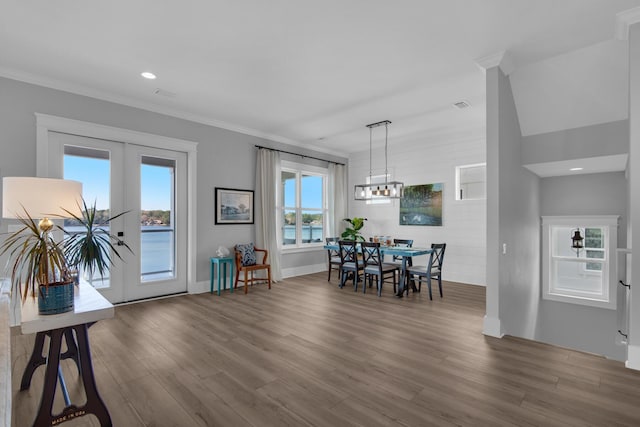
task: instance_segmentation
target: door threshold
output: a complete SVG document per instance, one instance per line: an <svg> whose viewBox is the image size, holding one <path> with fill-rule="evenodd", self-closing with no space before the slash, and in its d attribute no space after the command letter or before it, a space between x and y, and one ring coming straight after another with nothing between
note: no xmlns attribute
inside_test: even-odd
<svg viewBox="0 0 640 427"><path fill-rule="evenodd" d="M185 291L182 292L174 293L170 294L153 297L136 299L134 300L116 303L112 304L115 306L120 306L132 304L145 302L163 299L186 295L189 293Z"/></svg>

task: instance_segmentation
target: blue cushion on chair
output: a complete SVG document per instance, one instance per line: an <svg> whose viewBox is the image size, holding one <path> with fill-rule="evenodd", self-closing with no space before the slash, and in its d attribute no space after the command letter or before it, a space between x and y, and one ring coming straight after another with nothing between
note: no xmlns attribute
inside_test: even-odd
<svg viewBox="0 0 640 427"><path fill-rule="evenodd" d="M253 243L246 244L240 244L236 245L236 249L241 253L241 262L243 266L256 265L257 261Z"/></svg>

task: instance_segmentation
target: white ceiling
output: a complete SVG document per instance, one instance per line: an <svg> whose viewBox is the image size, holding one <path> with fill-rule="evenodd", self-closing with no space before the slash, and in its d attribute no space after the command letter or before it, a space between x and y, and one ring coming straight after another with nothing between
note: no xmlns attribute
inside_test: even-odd
<svg viewBox="0 0 640 427"><path fill-rule="evenodd" d="M617 13L640 5L640 0L351 0L302 1L298 0L264 0L160 2L156 0L95 2L75 0L4 1L0 15L0 75L19 79L123 103L276 140L340 154L368 149L368 133L365 124L391 119L389 144L425 136L474 134L484 137L485 117L485 79L474 60L501 51L508 51L518 71L558 55L613 39ZM525 89L517 104L526 133L536 133L536 112L527 112ZM450 104L462 99L473 107L459 111ZM153 82L139 77L143 70L159 75ZM170 97L153 94L159 88L176 96ZM524 70L518 87L527 87Z"/></svg>
<svg viewBox="0 0 640 427"><path fill-rule="evenodd" d="M557 161L524 165L523 166L542 178L549 177L612 172L617 172L626 171L628 159L628 154L620 154L618 155L613 155Z"/></svg>

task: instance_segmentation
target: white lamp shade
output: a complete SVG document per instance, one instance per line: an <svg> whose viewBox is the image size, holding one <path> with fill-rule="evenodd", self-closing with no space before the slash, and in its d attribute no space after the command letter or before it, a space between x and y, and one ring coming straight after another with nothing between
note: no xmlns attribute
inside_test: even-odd
<svg viewBox="0 0 640 427"><path fill-rule="evenodd" d="M82 183L78 181L48 178L28 177L3 177L2 214L3 218L12 218L25 217L25 209L31 218L35 219L63 217L71 217L63 208L78 216L82 215L81 209L82 199Z"/></svg>

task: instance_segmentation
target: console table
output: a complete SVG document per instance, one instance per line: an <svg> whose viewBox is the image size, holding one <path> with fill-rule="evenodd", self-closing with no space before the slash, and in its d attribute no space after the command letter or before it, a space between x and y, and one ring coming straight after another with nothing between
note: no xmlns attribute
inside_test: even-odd
<svg viewBox="0 0 640 427"><path fill-rule="evenodd" d="M62 422L90 414L96 415L102 426L112 426L110 415L97 390L92 365L87 330L91 325L100 320L114 317L114 307L96 290L90 284L82 283L75 288L74 311L52 315L39 315L36 299L29 298L22 306L21 319L21 333L26 334L37 333L33 351L22 378L20 390L27 390L30 386L32 375L39 366L46 365L43 389L39 408L33 426L55 426ZM74 359L83 383L87 402L82 406L73 405L70 401L60 366L60 360L69 358ZM65 407L60 414L52 414L53 405L58 378L65 402ZM49 348L47 358L42 355L46 335L50 337ZM66 341L67 351L61 353L62 339Z"/></svg>

